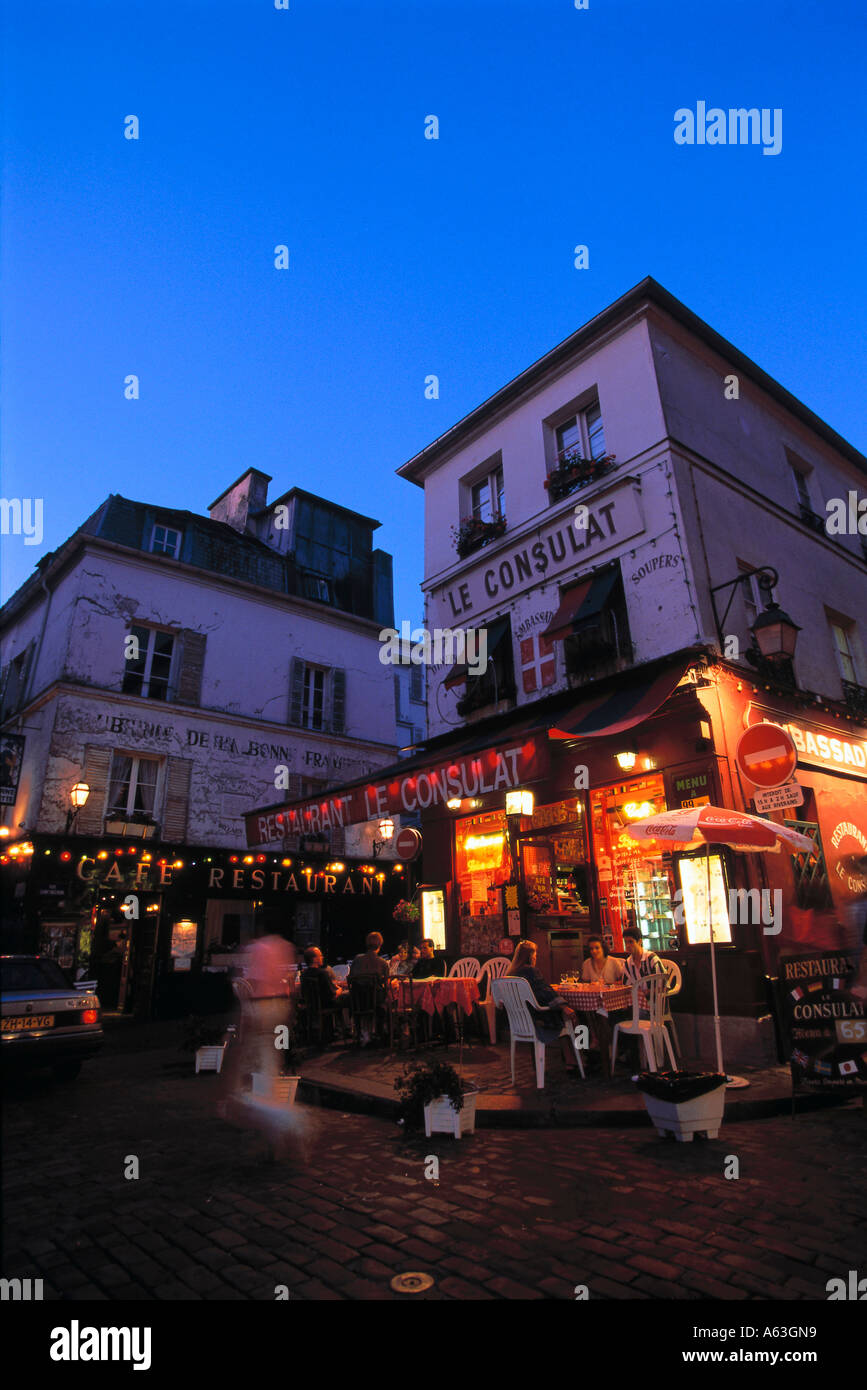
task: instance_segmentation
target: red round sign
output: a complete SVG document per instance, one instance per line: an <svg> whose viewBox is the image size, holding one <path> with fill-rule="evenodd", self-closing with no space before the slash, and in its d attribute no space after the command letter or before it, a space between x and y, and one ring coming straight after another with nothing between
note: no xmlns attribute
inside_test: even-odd
<svg viewBox="0 0 867 1390"><path fill-rule="evenodd" d="M782 727L766 722L751 725L741 736L736 749L736 761L741 774L756 787L767 789L778 787L790 780L795 771L797 763L797 753L791 737Z"/></svg>
<svg viewBox="0 0 867 1390"><path fill-rule="evenodd" d="M406 827L400 830L394 841L395 854L399 860L408 861L413 860L419 855L422 845L422 836L417 830L411 827Z"/></svg>

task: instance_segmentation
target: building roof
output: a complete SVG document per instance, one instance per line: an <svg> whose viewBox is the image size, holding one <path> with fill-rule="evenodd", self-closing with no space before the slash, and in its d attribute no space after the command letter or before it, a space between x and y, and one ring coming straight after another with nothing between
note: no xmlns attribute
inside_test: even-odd
<svg viewBox="0 0 867 1390"><path fill-rule="evenodd" d="M533 388L554 369L568 364L569 360L601 336L648 304L653 304L665 311L748 377L857 467L867 472L867 458L732 344L713 329L653 278L646 277L635 286L501 388L395 471L399 475L423 488L425 472L461 446L466 436L493 421L496 416Z"/></svg>

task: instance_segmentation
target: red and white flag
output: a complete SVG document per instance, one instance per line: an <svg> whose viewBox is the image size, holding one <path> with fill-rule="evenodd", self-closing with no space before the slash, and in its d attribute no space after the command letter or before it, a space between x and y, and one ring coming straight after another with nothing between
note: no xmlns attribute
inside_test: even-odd
<svg viewBox="0 0 867 1390"><path fill-rule="evenodd" d="M542 634L535 634L521 640L520 649L523 689L524 693L529 693L553 684L556 678L556 655L553 641Z"/></svg>

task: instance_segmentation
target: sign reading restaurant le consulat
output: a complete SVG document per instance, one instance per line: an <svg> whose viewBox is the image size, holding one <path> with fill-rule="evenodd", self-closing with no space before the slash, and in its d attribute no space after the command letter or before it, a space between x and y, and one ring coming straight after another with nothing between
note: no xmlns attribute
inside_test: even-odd
<svg viewBox="0 0 867 1390"><path fill-rule="evenodd" d="M443 804L452 797L472 797L495 791L517 788L522 782L538 774L538 747L533 739L483 751L473 756L432 765L382 783L373 782L313 801L307 801L279 810L252 813L246 816L248 846L279 843L285 835L326 831L368 821L385 814L408 813Z"/></svg>
<svg viewBox="0 0 867 1390"><path fill-rule="evenodd" d="M603 494L587 505L586 525L576 526L574 511L560 512L552 522L539 526L536 540L527 537L511 548L497 551L490 563L479 565L463 578L442 591L443 600L448 603L451 617L455 618L487 608L532 583L573 572L577 566L584 566L598 554L642 532L644 525L634 485L631 481Z"/></svg>

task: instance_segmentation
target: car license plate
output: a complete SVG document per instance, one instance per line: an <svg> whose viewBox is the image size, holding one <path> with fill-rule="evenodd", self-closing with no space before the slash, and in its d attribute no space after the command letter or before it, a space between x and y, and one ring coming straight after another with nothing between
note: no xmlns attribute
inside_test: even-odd
<svg viewBox="0 0 867 1390"><path fill-rule="evenodd" d="M2 1019L2 1033L47 1029L54 1027L55 1015L23 1015L21 1016L7 1016Z"/></svg>

